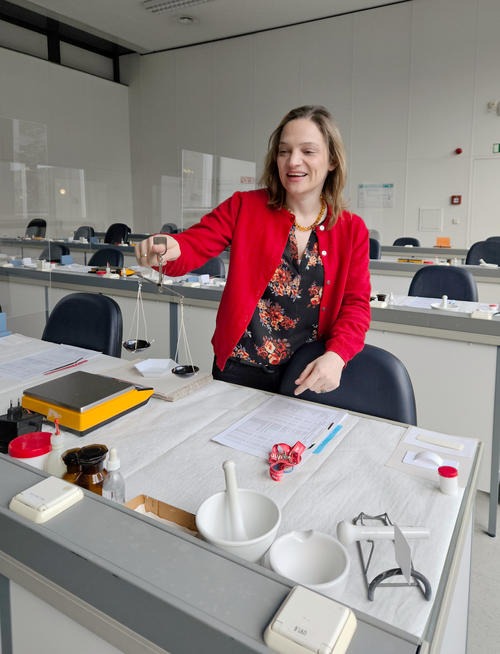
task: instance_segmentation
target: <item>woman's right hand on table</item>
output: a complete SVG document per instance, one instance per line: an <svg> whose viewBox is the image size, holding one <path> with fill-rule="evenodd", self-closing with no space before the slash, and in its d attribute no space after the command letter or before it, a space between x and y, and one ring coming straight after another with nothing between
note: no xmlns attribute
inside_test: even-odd
<svg viewBox="0 0 500 654"><path fill-rule="evenodd" d="M181 254L180 246L174 238L166 234L155 234L135 245L135 254L138 264L142 266L157 266L166 262L176 260Z"/></svg>

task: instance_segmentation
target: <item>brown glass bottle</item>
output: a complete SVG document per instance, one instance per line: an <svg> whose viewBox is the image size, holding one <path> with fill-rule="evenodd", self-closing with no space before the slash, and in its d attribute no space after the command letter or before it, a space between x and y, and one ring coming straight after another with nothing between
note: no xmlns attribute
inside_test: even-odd
<svg viewBox="0 0 500 654"><path fill-rule="evenodd" d="M106 446L101 444L93 444L81 448L78 454L78 458L81 468L81 472L75 483L80 486L97 494L102 495L102 486L104 479L107 475L107 470L104 469L104 463L108 450Z"/></svg>
<svg viewBox="0 0 500 654"><path fill-rule="evenodd" d="M78 478L81 473L81 467L79 461L79 456L80 448L74 448L64 452L62 456L63 461L66 465L67 471L63 476L63 480L73 483L76 483Z"/></svg>

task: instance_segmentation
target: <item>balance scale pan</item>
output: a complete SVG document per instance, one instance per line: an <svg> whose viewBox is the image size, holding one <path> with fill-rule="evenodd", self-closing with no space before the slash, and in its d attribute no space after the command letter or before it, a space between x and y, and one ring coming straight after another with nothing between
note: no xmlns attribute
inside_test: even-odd
<svg viewBox="0 0 500 654"><path fill-rule="evenodd" d="M172 373L181 376L188 376L193 375L199 371L199 367L197 366L185 365L180 365L178 366L177 366L172 369Z"/></svg>
<svg viewBox="0 0 500 654"><path fill-rule="evenodd" d="M128 340L123 342L123 348L130 352L134 352L141 351L150 347L151 343L145 340L141 339L134 339Z"/></svg>

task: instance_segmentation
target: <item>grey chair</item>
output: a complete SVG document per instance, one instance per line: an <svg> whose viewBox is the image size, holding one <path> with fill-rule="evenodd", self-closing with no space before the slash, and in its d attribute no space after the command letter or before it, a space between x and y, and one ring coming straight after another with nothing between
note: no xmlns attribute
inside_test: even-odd
<svg viewBox="0 0 500 654"><path fill-rule="evenodd" d="M104 242L112 244L128 243L129 237L131 230L126 224L122 223L112 223L108 228L104 237Z"/></svg>
<svg viewBox="0 0 500 654"><path fill-rule="evenodd" d="M372 259L380 259L381 257L381 245L379 241L375 239L371 238L369 238L369 258Z"/></svg>
<svg viewBox="0 0 500 654"><path fill-rule="evenodd" d="M437 298L447 295L450 299L468 301L478 301L478 294L476 282L471 272L462 267L431 264L421 268L413 275L408 294L410 296L415 296Z"/></svg>
<svg viewBox="0 0 500 654"><path fill-rule="evenodd" d="M109 263L110 266L122 268L124 263L124 255L119 249L110 247L103 247L96 251L89 260L87 265L92 266L105 266Z"/></svg>
<svg viewBox="0 0 500 654"><path fill-rule="evenodd" d="M399 237L393 242L393 246L403 246L410 245L416 247L420 247L420 242L417 238L411 237Z"/></svg>
<svg viewBox="0 0 500 654"><path fill-rule="evenodd" d="M39 218L35 218L30 221L27 226L25 233L25 237L37 237L44 238L46 234L46 220Z"/></svg>
<svg viewBox="0 0 500 654"><path fill-rule="evenodd" d="M411 380L403 363L393 354L383 349L366 344L360 353L347 363L342 374L340 386L332 392L320 394L307 390L300 395L301 399L341 408L408 424L416 425L417 420L415 399ZM325 344L319 340L304 345L297 350L288 363L282 378L279 392L284 395L292 396L296 386L295 381L308 363L325 353Z"/></svg>
<svg viewBox="0 0 500 654"><path fill-rule="evenodd" d="M42 251L38 259L48 261L55 263L60 263L62 255L69 255L70 251L68 246L61 244L52 244L52 243L45 247Z"/></svg>
<svg viewBox="0 0 500 654"><path fill-rule="evenodd" d="M74 240L78 240L81 238L86 238L90 243L90 238L95 236L95 232L93 227L89 226L79 226L75 231L73 237Z"/></svg>
<svg viewBox="0 0 500 654"><path fill-rule="evenodd" d="M485 241L480 241L473 244L468 251L465 261L466 265L479 265L482 258L487 263L492 263L500 265L500 242L492 238Z"/></svg>
<svg viewBox="0 0 500 654"><path fill-rule="evenodd" d="M61 298L54 307L49 317L42 335L42 340L76 346L101 352L105 354L119 358L121 354L122 334L123 330L122 315L119 305L110 297L96 293L72 293Z"/></svg>
<svg viewBox="0 0 500 654"><path fill-rule="evenodd" d="M173 234L178 233L178 228L176 224L172 223L164 223L161 228L160 233L167 234Z"/></svg>
<svg viewBox="0 0 500 654"><path fill-rule="evenodd" d="M382 239L381 238L380 232L376 229L370 229L369 232L369 237L378 240L380 243Z"/></svg>
<svg viewBox="0 0 500 654"><path fill-rule="evenodd" d="M204 265L189 272L193 274L208 274L213 277L225 278L225 267L224 262L220 256L218 256L208 260Z"/></svg>

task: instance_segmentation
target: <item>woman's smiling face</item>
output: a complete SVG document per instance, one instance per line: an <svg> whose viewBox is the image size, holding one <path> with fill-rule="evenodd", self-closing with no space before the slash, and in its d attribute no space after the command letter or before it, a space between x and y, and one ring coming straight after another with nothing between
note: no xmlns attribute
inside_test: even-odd
<svg viewBox="0 0 500 654"><path fill-rule="evenodd" d="M280 180L287 193L287 197L302 198L310 194L320 196L323 188L324 183L329 171L333 170L334 166L330 161L327 144L321 132L315 122L306 118L300 118L291 121L285 125L281 135L277 158L278 169Z"/></svg>

